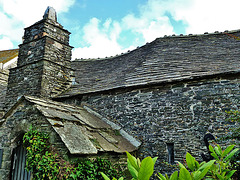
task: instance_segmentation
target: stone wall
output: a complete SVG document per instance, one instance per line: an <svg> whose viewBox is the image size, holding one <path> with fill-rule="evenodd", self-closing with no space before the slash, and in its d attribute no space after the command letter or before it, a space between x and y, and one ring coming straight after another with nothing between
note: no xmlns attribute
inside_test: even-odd
<svg viewBox="0 0 240 180"><path fill-rule="evenodd" d="M70 66L71 52L71 47L67 45L63 44L60 43L52 39L46 35L45 36L25 44L20 44L19 55L18 66L22 66L31 63L44 59L52 61L61 65L63 65Z"/></svg>
<svg viewBox="0 0 240 180"><path fill-rule="evenodd" d="M63 26L57 22L50 19L44 19L26 28L25 29L24 37L23 42L24 43L34 40L47 35L47 36L57 40L58 41L63 43L64 44L68 45L69 43L69 38L70 32L66 31L68 30L63 29Z"/></svg>
<svg viewBox="0 0 240 180"><path fill-rule="evenodd" d="M5 180L9 179L9 178L11 167L12 152L14 148L18 146L21 141L22 136L29 130L31 126L38 130L42 132L44 132L50 135L50 143L57 148L59 153L65 155L69 152L65 146L58 135L52 128L48 121L45 118L32 104L28 102L24 102L26 103L21 104L21 107L17 108L13 114L1 125L0 132L0 149L3 149L3 158L1 163L0 174L0 180Z"/></svg>
<svg viewBox="0 0 240 180"><path fill-rule="evenodd" d="M84 95L81 103L90 106L102 115L111 119L123 127L128 132L143 142L142 146L139 152L140 157L149 155L153 157L158 156L157 170L161 170L164 166L160 165L160 161L168 161L167 143L174 143L175 161L182 161L186 152L190 152L201 161L200 154L207 152L203 140L204 135L209 131L218 139L227 133L231 127L236 125L225 121L225 111L232 109L239 109L240 93L240 79L238 74L234 77L226 77L203 80L196 81L182 82L174 84L168 84L156 86L152 86L140 89L128 89L117 91L110 91L105 93ZM75 102L73 97L72 102Z"/></svg>
<svg viewBox="0 0 240 180"><path fill-rule="evenodd" d="M46 18L25 29L25 33L23 39L23 43L20 45L17 67L10 71L8 87L6 96L5 109L8 109L16 102L17 98L23 95L30 95L39 97L50 98L57 95L61 93L65 90L71 85L72 81L72 76L73 72L70 66L71 55L71 51L72 47L68 45L69 41L69 32L62 27L59 23L51 19Z"/></svg>
<svg viewBox="0 0 240 180"><path fill-rule="evenodd" d="M9 76L8 87L5 101L5 105L6 107L10 107L15 103L17 99L26 94L40 97L41 95L41 85L43 70L43 61L39 61L38 63L30 64L29 65L11 69Z"/></svg>
<svg viewBox="0 0 240 180"><path fill-rule="evenodd" d="M1 118L4 112L3 110L5 98L7 87L8 75L9 71L7 70L0 69L0 118Z"/></svg>

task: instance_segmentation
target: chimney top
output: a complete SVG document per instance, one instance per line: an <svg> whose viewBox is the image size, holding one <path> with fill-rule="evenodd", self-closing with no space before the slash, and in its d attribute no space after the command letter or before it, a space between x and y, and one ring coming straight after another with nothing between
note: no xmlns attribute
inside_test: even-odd
<svg viewBox="0 0 240 180"><path fill-rule="evenodd" d="M48 6L44 14L43 19L50 19L57 22L57 17L55 9L52 7Z"/></svg>

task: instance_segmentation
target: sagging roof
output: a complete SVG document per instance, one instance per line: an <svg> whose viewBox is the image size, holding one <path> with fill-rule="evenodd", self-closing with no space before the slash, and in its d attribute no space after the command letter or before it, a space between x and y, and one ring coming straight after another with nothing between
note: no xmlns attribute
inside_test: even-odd
<svg viewBox="0 0 240 180"><path fill-rule="evenodd" d="M76 60L72 62L72 68L75 69L75 84L63 94L59 97L65 97L88 93L103 91L119 88L157 84L200 78L216 76L220 74L228 73L238 73L240 69L239 56L240 58L240 30L227 32L218 32L210 34L179 36L170 36L156 39L156 40L132 51L122 55L110 58L90 60Z"/></svg>
<svg viewBox="0 0 240 180"><path fill-rule="evenodd" d="M141 144L117 125L111 122L104 118L100 115L92 110L86 107L80 107L69 105L62 103L29 96L22 96L14 106L7 112L3 118L6 119L21 101L25 100L32 103L45 117L47 121L51 124L56 133L58 133L61 139L68 149L71 154L96 154L99 152L110 152L123 153L127 151L131 152L136 150Z"/></svg>
<svg viewBox="0 0 240 180"><path fill-rule="evenodd" d="M16 57L18 56L19 49L13 49L11 50L6 50L0 51L0 63L3 63L4 64Z"/></svg>

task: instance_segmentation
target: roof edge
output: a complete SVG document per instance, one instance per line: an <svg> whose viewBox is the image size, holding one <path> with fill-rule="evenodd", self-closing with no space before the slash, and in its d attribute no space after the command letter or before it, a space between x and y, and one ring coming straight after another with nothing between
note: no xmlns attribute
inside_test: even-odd
<svg viewBox="0 0 240 180"><path fill-rule="evenodd" d="M158 37L154 40L150 42L145 42L147 43L141 46L137 46L135 49L131 50L128 50L127 52L119 54L117 54L114 56L107 57L103 58L97 57L99 58L77 58L74 60L71 61L91 61L106 60L111 59L125 55L130 53L136 50L144 47L148 45L153 43L158 40L162 40L172 38L182 38L195 37L199 37L215 35L221 35L225 34L225 35L237 33L240 33L240 29L236 29L238 30L230 30L232 31L226 30L222 32L217 31L210 33L206 32L202 34L191 34L185 35L181 34L177 35L175 34L169 35L165 35L161 37Z"/></svg>
<svg viewBox="0 0 240 180"><path fill-rule="evenodd" d="M123 89L131 88L132 89L137 89L147 87L154 85L161 85L172 84L181 82L185 82L199 80L207 79L211 79L219 77L234 75L236 75L240 74L240 69L236 71L221 72L219 73L212 74L193 76L186 76L182 78L175 78L177 79L163 81L157 82L144 83L135 85L131 85L125 86L127 85L116 87L114 87L102 90L92 91L85 92L81 93L77 93L69 95L69 94L64 95L64 94L58 96L53 98L54 99L59 99L64 98L75 97L81 95L85 95L97 93L102 93L111 91L115 91ZM71 89L71 87L67 90L67 91Z"/></svg>
<svg viewBox="0 0 240 180"><path fill-rule="evenodd" d="M123 137L127 140L134 146L135 146L136 149L140 147L141 143L142 142L140 142L132 136L125 131L124 132L123 128L109 120L105 118L101 115L95 111L94 111L90 108L85 105L83 107L90 113L95 115L96 116L100 119L107 123L109 125L115 130L118 130Z"/></svg>

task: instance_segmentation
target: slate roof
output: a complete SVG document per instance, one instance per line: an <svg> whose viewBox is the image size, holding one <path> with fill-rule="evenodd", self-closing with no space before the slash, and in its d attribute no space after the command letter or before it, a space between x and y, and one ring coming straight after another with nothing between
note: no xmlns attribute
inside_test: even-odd
<svg viewBox="0 0 240 180"><path fill-rule="evenodd" d="M63 94L58 97L66 97L75 95L102 91L121 88L150 85L155 84L164 83L215 76L227 73L238 73L240 69L240 65L239 61L240 53L239 46L240 48L240 30L235 31L199 35L171 36L160 38L137 49L122 55L110 58L83 60L79 59L72 62L72 68L75 69L75 84Z"/></svg>
<svg viewBox="0 0 240 180"><path fill-rule="evenodd" d="M34 104L35 107L44 115L47 120L52 126L54 130L58 133L63 142L69 150L71 154L96 154L99 152L113 152L122 153L126 151L131 152L137 150L138 146L141 144L131 136L129 135L117 125L116 125L104 118L100 115L92 110L86 107L80 107L69 105L62 103L29 96L22 96L14 106L4 115L3 119L6 119L21 101L26 100Z"/></svg>
<svg viewBox="0 0 240 180"><path fill-rule="evenodd" d="M6 50L0 51L0 63L3 63L4 64L16 57L18 56L19 49L13 49L11 50Z"/></svg>

